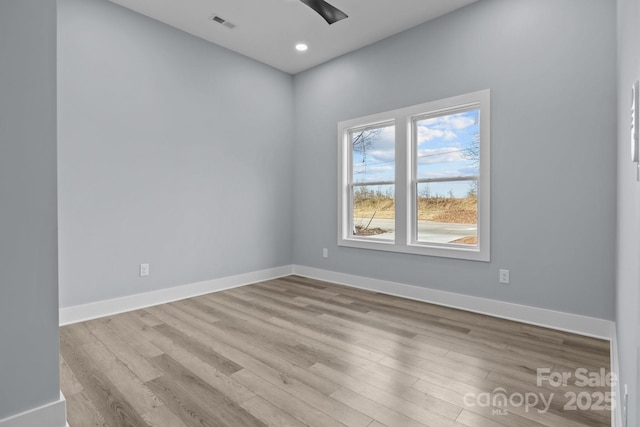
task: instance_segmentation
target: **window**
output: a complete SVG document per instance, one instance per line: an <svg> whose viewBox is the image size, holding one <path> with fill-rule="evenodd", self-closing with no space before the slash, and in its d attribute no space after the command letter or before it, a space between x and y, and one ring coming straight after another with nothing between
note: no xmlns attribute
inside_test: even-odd
<svg viewBox="0 0 640 427"><path fill-rule="evenodd" d="M393 240L395 229L395 127L393 123L378 125L349 130L349 139L352 151L351 160L351 175L350 192L352 203L352 218L351 237L357 236L388 240ZM375 226L371 226L375 219Z"/></svg>
<svg viewBox="0 0 640 427"><path fill-rule="evenodd" d="M489 261L490 219L490 91L482 91L338 123L340 172L339 181L339 227L338 244L344 246L484 261Z"/></svg>

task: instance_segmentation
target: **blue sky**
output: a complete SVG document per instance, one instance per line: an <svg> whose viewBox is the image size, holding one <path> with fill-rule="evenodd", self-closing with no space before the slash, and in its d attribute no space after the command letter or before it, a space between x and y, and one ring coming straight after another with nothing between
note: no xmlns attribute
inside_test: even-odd
<svg viewBox="0 0 640 427"><path fill-rule="evenodd" d="M417 134L417 178L442 178L475 175L479 174L479 164L473 155L474 140L479 131L479 109L425 119L416 122ZM354 182L393 181L395 176L395 163L394 126L385 126L370 134L364 148L361 143L353 149L353 164ZM457 197L465 197L470 187L470 182L460 182L432 183L421 185L423 189L427 185L432 195L448 195L450 191Z"/></svg>
<svg viewBox="0 0 640 427"><path fill-rule="evenodd" d="M392 125L365 131L365 145L360 144L354 147L353 154L353 164L354 182L394 181L395 177L395 126Z"/></svg>

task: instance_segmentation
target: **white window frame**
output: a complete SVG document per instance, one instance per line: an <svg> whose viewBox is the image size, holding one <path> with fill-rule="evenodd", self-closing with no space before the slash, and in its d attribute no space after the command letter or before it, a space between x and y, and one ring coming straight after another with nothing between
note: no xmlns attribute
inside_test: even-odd
<svg viewBox="0 0 640 427"><path fill-rule="evenodd" d="M338 122L338 245L357 248L480 261L490 262L490 89L480 91L344 121ZM474 246L452 243L442 244L417 242L417 221L416 190L418 182L416 178L417 164L414 140L414 119L450 114L475 108L480 109L480 160L477 195L478 205L478 218L477 223L478 245ZM361 236L353 236L352 165L352 149L348 134L355 129L379 125L387 123L395 123L395 240L385 240Z"/></svg>

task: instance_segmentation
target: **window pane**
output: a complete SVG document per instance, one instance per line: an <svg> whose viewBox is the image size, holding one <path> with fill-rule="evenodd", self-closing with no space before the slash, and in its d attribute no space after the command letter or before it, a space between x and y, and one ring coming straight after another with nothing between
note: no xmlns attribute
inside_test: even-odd
<svg viewBox="0 0 640 427"><path fill-rule="evenodd" d="M350 138L352 146L352 163L353 183L381 182L394 182L395 178L395 125L384 125L377 127L358 130L350 132Z"/></svg>
<svg viewBox="0 0 640 427"><path fill-rule="evenodd" d="M477 180L419 183L417 187L417 238L418 242L435 243L451 243L477 246L478 242L477 235Z"/></svg>
<svg viewBox="0 0 640 427"><path fill-rule="evenodd" d="M415 125L416 138L415 142L417 191L417 242L446 244L450 243L477 246L477 187L480 163L480 136L480 109L473 109L468 111L416 120Z"/></svg>
<svg viewBox="0 0 640 427"><path fill-rule="evenodd" d="M394 185L359 185L353 187L353 223L352 236L391 240L395 239L395 202Z"/></svg>
<svg viewBox="0 0 640 427"><path fill-rule="evenodd" d="M416 178L421 179L435 179L477 176L479 172L480 159L479 155L480 109L475 109L469 111L418 120L416 122L416 161L417 169Z"/></svg>

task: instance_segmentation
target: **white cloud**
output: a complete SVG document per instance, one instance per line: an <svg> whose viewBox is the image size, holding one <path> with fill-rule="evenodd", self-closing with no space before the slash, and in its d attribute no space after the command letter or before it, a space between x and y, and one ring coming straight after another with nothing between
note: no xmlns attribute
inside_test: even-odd
<svg viewBox="0 0 640 427"><path fill-rule="evenodd" d="M460 123L455 124L451 126L447 125L442 126L436 125L429 126L421 125L417 127L418 133L418 141L421 142L430 141L437 138L439 139L443 139L446 141L450 141L455 139L459 136L450 128L461 129L457 126L464 126L463 120L459 120Z"/></svg>
<svg viewBox="0 0 640 427"><path fill-rule="evenodd" d="M441 178L455 178L468 175L461 170L438 170L440 171L423 170L418 174L418 178L438 179ZM466 182L465 180L460 182Z"/></svg>
<svg viewBox="0 0 640 427"><path fill-rule="evenodd" d="M430 141L435 138L441 138L445 136L445 131L434 128L436 127L418 126L418 141Z"/></svg>
<svg viewBox="0 0 640 427"><path fill-rule="evenodd" d="M371 160L372 163L377 162L393 162L395 159L395 152L391 150L372 150L367 152L367 158Z"/></svg>
<svg viewBox="0 0 640 427"><path fill-rule="evenodd" d="M451 116L447 116L443 117L444 121L445 122L450 124L457 129L464 129L475 124L474 118L466 116L460 115L455 115Z"/></svg>
<svg viewBox="0 0 640 427"><path fill-rule="evenodd" d="M381 128L381 135L380 135L382 139L389 139L393 140L395 137L395 126L389 126L387 127Z"/></svg>
<svg viewBox="0 0 640 427"><path fill-rule="evenodd" d="M419 121L419 129L425 129L433 132L432 135L436 135L438 137L445 136L445 132L447 132L447 136L454 134L453 129L460 130L465 129L476 124L476 119L473 114L467 113L461 113L436 117ZM437 134L438 130L442 133Z"/></svg>

